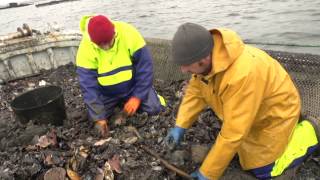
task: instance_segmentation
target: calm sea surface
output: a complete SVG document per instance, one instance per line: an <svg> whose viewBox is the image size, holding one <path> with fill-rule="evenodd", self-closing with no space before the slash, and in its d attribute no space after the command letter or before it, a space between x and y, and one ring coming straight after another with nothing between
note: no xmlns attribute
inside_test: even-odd
<svg viewBox="0 0 320 180"><path fill-rule="evenodd" d="M315 46L320 46L320 0L239 0L235 1L227 0L216 0L212 1L206 0L176 0L174 1L166 0L81 0L42 7L28 6L24 7L0 10L0 34L4 34L15 31L16 28L24 23L28 23L32 28L42 30L48 29L48 24L56 24L66 30L77 30L79 21L82 15L95 14L101 13L110 17L111 19L125 21L131 23L136 26L145 37L149 37L171 39L178 26L182 23L187 22L199 23L207 28L224 27L231 28L238 32L243 39L250 42L257 43L259 47L270 49L320 54L320 47L312 47ZM300 45L298 46L265 46L260 44L279 44Z"/></svg>

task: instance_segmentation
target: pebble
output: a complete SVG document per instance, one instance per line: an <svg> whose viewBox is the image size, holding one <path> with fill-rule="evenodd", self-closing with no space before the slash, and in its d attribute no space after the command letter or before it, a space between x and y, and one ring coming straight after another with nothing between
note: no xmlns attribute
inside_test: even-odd
<svg viewBox="0 0 320 180"><path fill-rule="evenodd" d="M151 168L153 169L151 170L158 171L162 171L163 168L160 166L155 166Z"/></svg>
<svg viewBox="0 0 320 180"><path fill-rule="evenodd" d="M61 180L66 178L66 170L60 167L55 167L57 168L52 168L47 171L44 176L44 180Z"/></svg>
<svg viewBox="0 0 320 180"><path fill-rule="evenodd" d="M30 87L35 87L35 83L29 82L28 85Z"/></svg>
<svg viewBox="0 0 320 180"><path fill-rule="evenodd" d="M163 137L159 137L157 141L159 143L161 143L163 141Z"/></svg>
<svg viewBox="0 0 320 180"><path fill-rule="evenodd" d="M174 151L171 155L171 161L174 165L179 166L183 166L188 158L190 157L188 152L184 150L178 150Z"/></svg>
<svg viewBox="0 0 320 180"><path fill-rule="evenodd" d="M149 164L152 166L158 166L160 164L158 162L154 161Z"/></svg>
<svg viewBox="0 0 320 180"><path fill-rule="evenodd" d="M150 129L151 134L155 135L156 133L157 135L157 131L153 125Z"/></svg>
<svg viewBox="0 0 320 180"><path fill-rule="evenodd" d="M196 163L201 163L203 161L207 154L210 148L209 146L205 145L194 145L191 147L192 161Z"/></svg>
<svg viewBox="0 0 320 180"><path fill-rule="evenodd" d="M135 137L130 137L124 140L125 143L128 144L132 144L136 142L137 142L138 138L134 136Z"/></svg>

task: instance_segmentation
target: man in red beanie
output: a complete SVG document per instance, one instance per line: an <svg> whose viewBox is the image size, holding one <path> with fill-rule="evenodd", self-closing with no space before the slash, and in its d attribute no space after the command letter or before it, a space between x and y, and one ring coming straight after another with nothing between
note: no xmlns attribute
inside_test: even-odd
<svg viewBox="0 0 320 180"><path fill-rule="evenodd" d="M144 111L151 115L159 113L165 104L164 100L161 96L157 95L152 85L153 79L153 68L151 55L141 34L132 26L123 22L111 21L106 17L102 15L84 16L80 22L80 27L83 37L78 50L76 63L79 80L85 103L88 109L89 116L95 123L95 127L103 137L108 136L108 127L107 122L113 112L114 108L120 104L124 103L123 111L130 116L138 111Z"/></svg>

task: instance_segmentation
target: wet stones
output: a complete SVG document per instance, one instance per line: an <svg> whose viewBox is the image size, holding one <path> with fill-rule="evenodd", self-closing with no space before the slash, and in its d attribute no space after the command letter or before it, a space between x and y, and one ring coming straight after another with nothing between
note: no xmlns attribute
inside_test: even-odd
<svg viewBox="0 0 320 180"><path fill-rule="evenodd" d="M82 111L76 110L78 111L74 111L70 113L69 112L69 117L72 119L77 120L82 118L86 118L87 114L86 114Z"/></svg>
<svg viewBox="0 0 320 180"><path fill-rule="evenodd" d="M75 73L75 68L72 64L53 71L45 71L39 76L4 84L0 90L0 144L0 179L42 179L43 175L47 178L58 177L71 178L66 171L73 172L79 178L89 180L93 179L102 180L105 176L104 171L105 163L111 160L115 155L119 155L119 159L115 161L121 165L121 175L112 169L115 179L179 179L176 173L172 172L166 168L155 158L150 156L138 147L140 143L145 145L160 155L164 159L189 173L198 168L205 157L221 127L212 111L206 110L202 113L197 122L187 131L180 148L173 152L167 152L162 139L167 135L168 129L175 125L175 119L181 98L175 96L175 92L182 92L181 88L185 86L181 81L173 82L155 81L155 89L166 99L167 107L164 112L156 116L149 116L144 113L135 115L131 117L127 117L125 122L115 125L110 121L111 139L101 139L93 133L94 129L91 121L87 119L87 112ZM49 133L51 128L45 128L30 124L23 126L16 123L12 115L9 104L15 95L21 93L29 87L38 87L41 79L50 84L57 84L63 88L68 118L63 126L56 128L56 144L27 150L28 145L34 145L38 143L40 137ZM319 178L319 166L313 161L304 165L301 172L309 178ZM238 161L236 158L230 165L228 173L234 173L233 169L240 169ZM134 127L140 136L137 141L137 134L129 126Z"/></svg>
<svg viewBox="0 0 320 180"><path fill-rule="evenodd" d="M14 178L12 174L8 168L4 169L0 168L0 177L4 180L14 180Z"/></svg>
<svg viewBox="0 0 320 180"><path fill-rule="evenodd" d="M43 158L43 162L46 166L51 167L55 166L62 167L66 162L66 154L58 151L48 151L44 153Z"/></svg>
<svg viewBox="0 0 320 180"><path fill-rule="evenodd" d="M65 180L66 176L66 171L65 169L60 167L56 167L56 168L49 169L45 174L44 176L44 180Z"/></svg>
<svg viewBox="0 0 320 180"><path fill-rule="evenodd" d="M191 147L191 151L192 161L198 164L202 163L205 158L207 154L210 149L211 148L207 145L192 145Z"/></svg>
<svg viewBox="0 0 320 180"><path fill-rule="evenodd" d="M35 136L40 136L46 133L47 133L47 127L43 126L31 125L30 123L25 130L26 131L22 132L20 136L18 136L17 141L18 144L22 145L26 145L31 143Z"/></svg>
<svg viewBox="0 0 320 180"><path fill-rule="evenodd" d="M170 162L171 162L178 167L180 167L184 166L187 160L189 160L190 156L189 152L185 150L178 150L174 151L171 155Z"/></svg>
<svg viewBox="0 0 320 180"><path fill-rule="evenodd" d="M41 164L37 158L31 155L27 154L26 154L21 161L17 163L19 166L14 167L17 178L22 178L22 179L26 177L33 177L40 172L43 168Z"/></svg>
<svg viewBox="0 0 320 180"><path fill-rule="evenodd" d="M162 171L163 170L162 166L154 166L153 165L152 170L157 171Z"/></svg>

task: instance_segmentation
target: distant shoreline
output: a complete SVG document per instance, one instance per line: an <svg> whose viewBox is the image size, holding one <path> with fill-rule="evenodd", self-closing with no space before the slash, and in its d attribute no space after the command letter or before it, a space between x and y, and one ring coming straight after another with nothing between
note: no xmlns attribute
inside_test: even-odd
<svg viewBox="0 0 320 180"><path fill-rule="evenodd" d="M3 9L13 8L26 6L34 4L32 3L22 3L12 2L10 3L9 3L5 5L0 5L0 10Z"/></svg>
<svg viewBox="0 0 320 180"><path fill-rule="evenodd" d="M0 5L0 10L5 9L21 7L25 6L34 5L36 6L34 7L39 7L51 5L67 2L76 1L80 1L78 0L49 0L47 1L41 1L37 3L25 2L11 2L7 4L3 5Z"/></svg>

